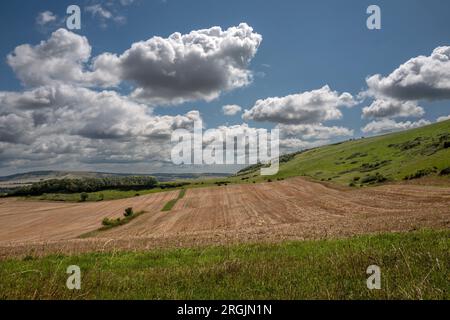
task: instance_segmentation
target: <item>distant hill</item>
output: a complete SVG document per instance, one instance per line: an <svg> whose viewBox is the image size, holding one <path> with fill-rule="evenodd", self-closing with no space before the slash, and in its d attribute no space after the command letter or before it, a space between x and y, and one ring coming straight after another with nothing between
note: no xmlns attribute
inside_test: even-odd
<svg viewBox="0 0 450 320"><path fill-rule="evenodd" d="M280 179L295 176L308 176L320 181L330 181L353 186L361 186L389 181L412 180L427 176L445 179L450 178L450 120L418 128L374 137L357 139L316 148L280 157L280 169L277 175L270 177L260 177L264 179ZM259 171L261 164L242 169L237 176L242 180L250 180Z"/></svg>
<svg viewBox="0 0 450 320"><path fill-rule="evenodd" d="M228 176L228 174L218 173L162 173L142 174L120 173L93 172L83 171L54 171L50 170L48 171L35 171L0 177L0 187L5 189L18 187L31 184L31 183L53 179L71 179L94 178L122 177L131 176L152 176L158 179L158 181L163 182L179 180L203 178L220 177Z"/></svg>

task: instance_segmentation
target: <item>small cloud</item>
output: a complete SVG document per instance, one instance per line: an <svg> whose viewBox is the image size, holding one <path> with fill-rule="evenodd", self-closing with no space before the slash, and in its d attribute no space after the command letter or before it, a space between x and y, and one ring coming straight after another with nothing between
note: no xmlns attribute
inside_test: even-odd
<svg viewBox="0 0 450 320"><path fill-rule="evenodd" d="M50 11L45 11L39 13L36 19L36 23L40 26L44 26L50 23L56 22L58 18L57 19L57 15L54 14Z"/></svg>
<svg viewBox="0 0 450 320"><path fill-rule="evenodd" d="M240 112L241 112L242 108L238 105L226 105L222 107L222 112L223 110L224 115L231 116L233 116Z"/></svg>
<svg viewBox="0 0 450 320"><path fill-rule="evenodd" d="M93 18L97 18L100 22L102 27L107 27L107 21L113 21L118 24L126 24L126 17L117 13L117 8L112 7L111 9L103 7L101 4L95 4L86 7L85 10L86 12L90 13ZM120 2L124 7L133 3L133 1L129 0L124 0Z"/></svg>
<svg viewBox="0 0 450 320"><path fill-rule="evenodd" d="M134 3L136 1L134 0L120 0L120 4L123 6L128 6Z"/></svg>
<svg viewBox="0 0 450 320"><path fill-rule="evenodd" d="M110 19L113 17L112 13L108 10L104 8L99 4L95 4L95 5L88 6L84 9L88 12L91 13L92 16L96 16L105 19Z"/></svg>

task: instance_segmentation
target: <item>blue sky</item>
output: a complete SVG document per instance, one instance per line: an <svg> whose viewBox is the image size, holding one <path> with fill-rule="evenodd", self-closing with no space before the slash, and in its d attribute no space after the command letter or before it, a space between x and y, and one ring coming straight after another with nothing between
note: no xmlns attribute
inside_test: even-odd
<svg viewBox="0 0 450 320"><path fill-rule="evenodd" d="M136 0L124 6L118 1L17 1L0 2L0 36L2 43L0 50L0 92L21 92L31 88L23 85L5 58L20 44L35 45L48 39L55 30L66 25L62 22L68 4L78 4L82 10L82 28L73 32L87 38L92 49L91 58L106 52L120 55L134 43L158 36L165 38L175 32L186 34L192 31L219 26L224 30L244 22L263 38L247 68L252 74L252 79L247 85L221 91L219 97L208 101L199 99L169 106L151 105L153 115L183 115L193 110L199 110L206 127L213 128L223 125L236 125L244 123L241 112L233 116L223 116L222 105L235 104L250 110L258 99L287 96L317 90L326 85L339 94L348 92L356 99L357 95L368 88L366 78L377 73L386 77L408 60L420 56L430 56L435 48L450 45L450 1L361 1L266 1L213 1L202 0L190 1L158 0L152 1ZM373 121L387 120L381 117L361 119L362 109L380 97L374 95L349 107L341 107L342 117L319 122L328 127L338 126L353 130L353 137L378 133L369 131L362 132L361 128ZM388 120L406 123L422 120L434 123L437 118L450 115L450 103L445 95L440 98L426 96L422 99L402 99L402 104L412 100L424 110L422 115L393 117ZM27 155L25 160L19 162L22 153L34 142L21 143L22 152L16 151L17 159L12 155L3 160L0 173L11 173L31 169L51 167L63 168L65 161L53 162L38 161ZM158 170L141 165L105 162L87 161L74 161L69 169L107 169L115 171L128 171ZM368 30L366 26L366 9L371 3L381 7L382 30ZM119 22L93 15L85 8L99 4L113 16L125 18ZM268 118L258 121L251 117L245 120L250 126L271 128L279 124ZM39 14L48 10L58 18L41 27L36 21ZM112 89L127 97L132 92L127 81ZM11 142L6 140L3 148L12 150ZM326 140L342 140L346 138L332 137ZM17 142L13 147L19 149ZM303 125L310 123L298 122Z"/></svg>

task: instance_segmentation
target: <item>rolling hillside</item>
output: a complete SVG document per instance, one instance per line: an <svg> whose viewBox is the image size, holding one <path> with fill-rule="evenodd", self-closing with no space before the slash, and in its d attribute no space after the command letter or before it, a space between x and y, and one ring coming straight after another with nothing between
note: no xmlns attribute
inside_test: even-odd
<svg viewBox="0 0 450 320"><path fill-rule="evenodd" d="M426 176L443 177L450 177L450 121L445 121L420 128L380 136L349 141L308 150L295 155L284 156L281 160L280 171L275 177L255 177L255 173L259 173L259 168L255 167L251 170L242 170L238 176L243 181L248 181L264 179L280 179L295 176L308 176L320 181L331 181L351 186L367 185L390 181L410 180Z"/></svg>

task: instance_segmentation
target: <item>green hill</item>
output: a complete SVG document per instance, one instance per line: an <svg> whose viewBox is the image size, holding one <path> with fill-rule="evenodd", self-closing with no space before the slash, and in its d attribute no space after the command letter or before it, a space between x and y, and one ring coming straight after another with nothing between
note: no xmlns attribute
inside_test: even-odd
<svg viewBox="0 0 450 320"><path fill-rule="evenodd" d="M259 168L244 169L238 174L239 178L247 181L264 179L269 180L280 179L295 176L308 176L320 181L331 181L348 185L367 185L382 182L414 179L429 176L450 177L450 120L415 129L369 138L358 139L321 147L282 157L279 172L275 177L254 177L255 173L259 172Z"/></svg>

